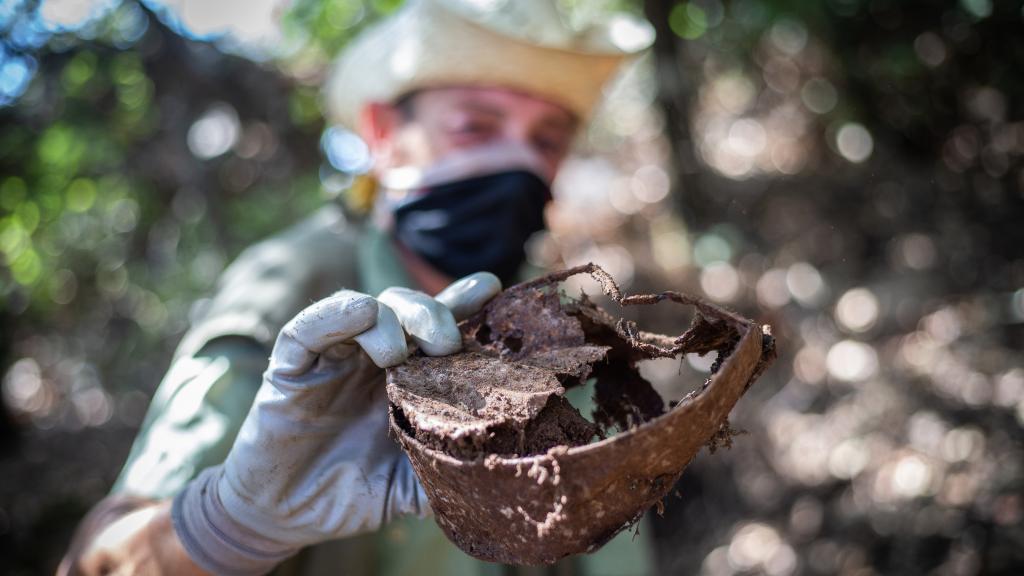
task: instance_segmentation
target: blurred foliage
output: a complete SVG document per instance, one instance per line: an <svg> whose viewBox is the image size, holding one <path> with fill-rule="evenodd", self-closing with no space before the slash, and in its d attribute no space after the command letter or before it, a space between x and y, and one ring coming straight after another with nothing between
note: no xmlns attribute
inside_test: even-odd
<svg viewBox="0 0 1024 576"><path fill-rule="evenodd" d="M669 166L678 187L674 202L692 245L683 266L691 288L772 324L782 350L778 364L751 392L733 417L753 433L720 457L698 460L678 484L684 499L668 503L665 517L654 522L662 563L672 571L708 574L1018 574L1022 569L1024 450L1024 226L1024 15L1021 2L917 2L834 0L818 3L697 0L688 2L647 1L646 11L661 33L655 49L658 95L672 151ZM640 273L667 281L676 276L655 269Z"/></svg>
<svg viewBox="0 0 1024 576"><path fill-rule="evenodd" d="M179 335L187 328L191 302L210 291L221 270L242 248L306 214L325 200L319 184L321 115L316 90L282 76L275 69L175 33L154 9L130 1L110 3L94 16L67 27L45 22L45 9L35 2L5 3L0 15L3 89L22 90L0 106L0 291L0 369L3 373L3 403L1 444L20 465L4 462L0 496L0 564L35 573L51 569L77 516L109 486ZM18 69L28 70L29 78L19 86L8 82ZM36 497L22 497L30 484Z"/></svg>
<svg viewBox="0 0 1024 576"><path fill-rule="evenodd" d="M716 459L698 459L679 485L685 500L668 502L665 518L656 522L660 560L668 570L709 573L1019 573L1023 534L1024 316L1024 25L1021 2L984 0L734 0L563 0L569 22L580 23L618 9L647 14L660 35L634 79L634 99L608 112L581 142L586 162L567 186L583 199L564 196L553 235L537 245L536 263L555 267L593 258L644 292L671 286L702 294L774 325L783 355L735 418L756 432ZM340 192L351 177L332 155L330 143L352 141L325 126L319 87L334 55L361 30L400 6L400 0L293 0L270 39L244 41L212 28L198 33L187 18L155 0L67 3L17 0L0 4L0 339L0 571L13 574L51 571L77 518L109 488L195 300L209 293L223 267L245 246L293 222ZM641 320L653 329L672 331L679 318L662 313ZM701 370L696 361L663 370L666 381Z"/></svg>
<svg viewBox="0 0 1024 576"><path fill-rule="evenodd" d="M309 50L316 50L327 58L338 52L365 24L394 11L402 4L401 0L374 0L367 2L347 0L333 0L322 2L314 0L302 0L292 6L282 22L286 34L309 37Z"/></svg>

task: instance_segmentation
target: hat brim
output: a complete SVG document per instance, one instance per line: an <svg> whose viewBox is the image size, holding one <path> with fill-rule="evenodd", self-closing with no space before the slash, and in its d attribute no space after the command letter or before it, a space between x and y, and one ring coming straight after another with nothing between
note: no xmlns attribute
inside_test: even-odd
<svg viewBox="0 0 1024 576"><path fill-rule="evenodd" d="M502 87L529 93L564 107L582 119L586 119L603 95L603 87L615 73L622 62L638 51L594 50L536 44L521 38L501 33L455 12L437 0L413 1L397 13L363 32L339 59L327 85L327 106L333 120L354 129L363 106L370 102L389 102L404 94L416 90L464 85Z"/></svg>

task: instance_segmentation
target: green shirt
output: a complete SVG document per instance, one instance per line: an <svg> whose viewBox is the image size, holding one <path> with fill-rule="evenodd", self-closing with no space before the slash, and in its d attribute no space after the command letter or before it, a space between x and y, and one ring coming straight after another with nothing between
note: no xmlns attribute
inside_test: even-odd
<svg viewBox="0 0 1024 576"><path fill-rule="evenodd" d="M153 398L144 421L113 491L157 498L170 498L201 470L224 461L260 385L274 339L282 326L302 308L344 287L375 295L388 286L413 287L388 238L371 226L348 222L338 206L329 205L287 230L247 249L222 275L213 298L196 304L192 326L183 338L170 367ZM391 523L376 534L329 542L308 549L275 571L282 574L380 574L389 576L431 574L476 576L506 574L586 574L594 576L642 575L651 573L650 548L644 537L625 532L593 554L564 560L553 567L513 569L472 559L451 544L431 519L408 518Z"/></svg>

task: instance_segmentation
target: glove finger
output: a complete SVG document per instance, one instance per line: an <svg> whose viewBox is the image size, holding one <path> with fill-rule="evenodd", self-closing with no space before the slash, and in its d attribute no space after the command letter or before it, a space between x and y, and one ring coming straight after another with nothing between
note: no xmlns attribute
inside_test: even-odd
<svg viewBox="0 0 1024 576"><path fill-rule="evenodd" d="M457 352L461 347L461 336L451 311L441 303L424 293L404 288L395 287L386 289L378 296L378 300L393 309L406 333L408 333L424 352L431 356L442 356Z"/></svg>
<svg viewBox="0 0 1024 576"><path fill-rule="evenodd" d="M452 313L456 321L460 321L474 314L502 290L502 283L494 274L487 272L479 272L464 277L452 283L438 294L435 299L445 305Z"/></svg>
<svg viewBox="0 0 1024 576"><path fill-rule="evenodd" d="M342 290L300 311L282 330L311 351L319 353L336 344L347 341L373 326L377 318L377 303L371 296L350 290Z"/></svg>
<svg viewBox="0 0 1024 576"><path fill-rule="evenodd" d="M271 370L282 374L297 375L309 369L319 354L338 344L350 341L355 336L374 326L377 319L378 305L375 299L365 294L349 290L342 290L304 309L285 325L280 332L271 356Z"/></svg>
<svg viewBox="0 0 1024 576"><path fill-rule="evenodd" d="M354 337L355 340L378 367L386 368L403 363L409 354L404 331L394 311L384 303L378 301L378 308L376 324L368 330Z"/></svg>

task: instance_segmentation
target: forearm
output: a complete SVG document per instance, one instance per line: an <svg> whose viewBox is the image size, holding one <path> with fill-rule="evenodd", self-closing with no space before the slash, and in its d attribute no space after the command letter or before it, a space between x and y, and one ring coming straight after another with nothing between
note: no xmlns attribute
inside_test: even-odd
<svg viewBox="0 0 1024 576"><path fill-rule="evenodd" d="M171 500L130 499L127 503L123 497L109 497L97 505L81 525L58 571L59 576L73 576L151 574L200 575L206 573L193 562L182 545L174 529L171 519Z"/></svg>
<svg viewBox="0 0 1024 576"><path fill-rule="evenodd" d="M195 471L222 462L262 380L262 372L266 366L266 351L253 341L242 338L220 338L206 345L197 355L179 358L171 367L162 382L122 473L110 496L97 503L81 523L58 571L58 575L147 573L187 574L200 572L192 564L173 527L170 511L173 495L182 491ZM149 565L132 568L143 560ZM111 569L103 572L104 564Z"/></svg>

